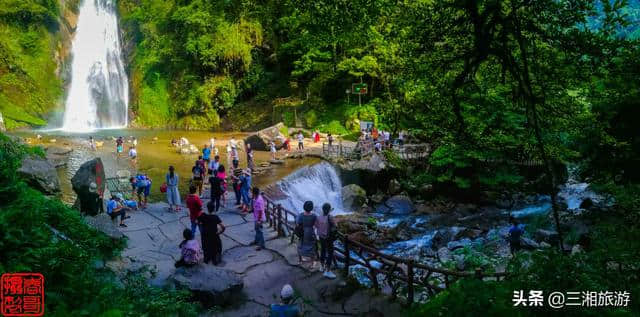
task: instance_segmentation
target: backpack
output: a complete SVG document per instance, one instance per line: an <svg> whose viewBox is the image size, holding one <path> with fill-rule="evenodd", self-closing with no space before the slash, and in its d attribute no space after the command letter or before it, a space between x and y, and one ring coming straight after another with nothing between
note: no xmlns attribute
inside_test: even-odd
<svg viewBox="0 0 640 317"><path fill-rule="evenodd" d="M196 164L193 169L193 173L194 177L201 177L203 173L202 167L198 164Z"/></svg>

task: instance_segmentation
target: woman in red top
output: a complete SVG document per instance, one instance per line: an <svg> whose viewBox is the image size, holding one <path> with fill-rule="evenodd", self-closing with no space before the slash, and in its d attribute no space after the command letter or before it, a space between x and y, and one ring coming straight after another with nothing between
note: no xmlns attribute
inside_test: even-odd
<svg viewBox="0 0 640 317"><path fill-rule="evenodd" d="M195 237L196 231L198 226L196 220L202 213L203 204L200 198L196 193L197 189L196 186L193 185L189 187L189 194L186 199L186 204L189 210L189 214L191 223L191 231Z"/></svg>

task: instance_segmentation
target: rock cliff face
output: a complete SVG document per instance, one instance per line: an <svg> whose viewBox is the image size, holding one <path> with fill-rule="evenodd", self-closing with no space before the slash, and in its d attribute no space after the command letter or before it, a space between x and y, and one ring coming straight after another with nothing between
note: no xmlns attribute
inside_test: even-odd
<svg viewBox="0 0 640 317"><path fill-rule="evenodd" d="M59 22L60 41L58 43L55 53L55 58L57 66L56 73L58 77L62 80L64 91L67 92L71 79L71 52L72 40L77 26L79 0L60 0L61 16Z"/></svg>

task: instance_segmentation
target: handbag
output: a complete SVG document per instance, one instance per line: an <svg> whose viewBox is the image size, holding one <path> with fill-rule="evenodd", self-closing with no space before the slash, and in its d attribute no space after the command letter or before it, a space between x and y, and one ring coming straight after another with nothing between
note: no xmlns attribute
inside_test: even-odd
<svg viewBox="0 0 640 317"><path fill-rule="evenodd" d="M167 187L168 187L166 183L163 183L160 187L160 192L162 193L166 193L167 191Z"/></svg>

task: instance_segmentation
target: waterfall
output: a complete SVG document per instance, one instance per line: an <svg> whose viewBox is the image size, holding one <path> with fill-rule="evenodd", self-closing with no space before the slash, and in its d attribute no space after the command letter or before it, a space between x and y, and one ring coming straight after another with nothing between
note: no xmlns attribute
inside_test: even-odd
<svg viewBox="0 0 640 317"><path fill-rule="evenodd" d="M72 44L72 53L73 59L71 67L72 75L70 89L67 97L63 125L62 129L66 131L88 131L100 128L119 128L127 126L128 96L128 80L123 66L116 12L115 0L84 0L80 7L76 32Z"/></svg>
<svg viewBox="0 0 640 317"><path fill-rule="evenodd" d="M285 208L291 211L298 213L303 211L302 207L305 201L309 200L313 201L315 214L321 214L321 208L324 203L330 203L335 210L331 213L335 215L348 213L343 206L341 193L342 187L341 181L334 167L330 163L323 162L317 164L299 169L276 184L281 194L282 199L278 201Z"/></svg>

